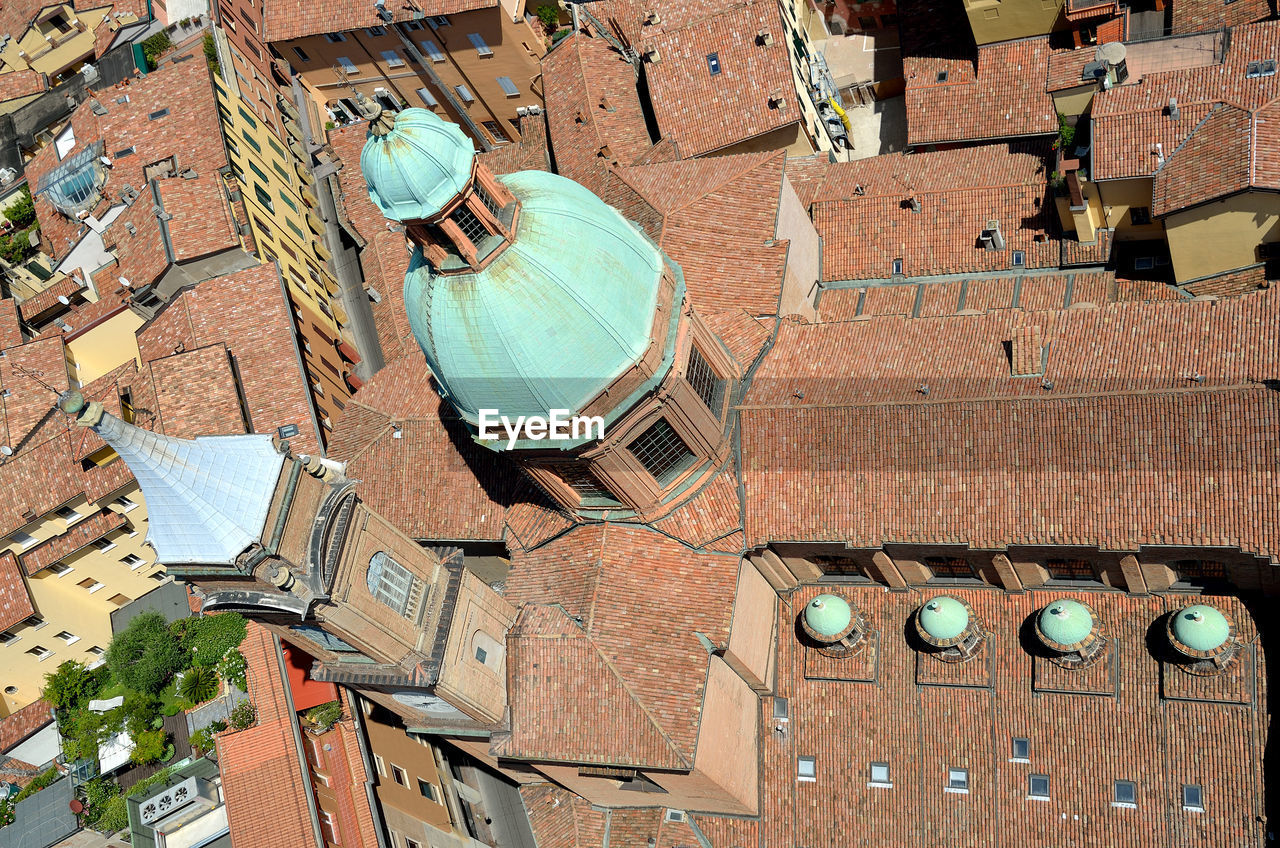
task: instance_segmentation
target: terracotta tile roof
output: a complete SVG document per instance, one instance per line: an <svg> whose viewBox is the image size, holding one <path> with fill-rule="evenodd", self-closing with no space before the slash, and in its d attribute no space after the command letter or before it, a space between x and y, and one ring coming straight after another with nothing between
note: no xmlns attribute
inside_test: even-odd
<svg viewBox="0 0 1280 848"><path fill-rule="evenodd" d="M825 155L815 154L809 156L797 157L789 155L786 160L785 173L803 206L808 209L825 180L831 163Z"/></svg>
<svg viewBox="0 0 1280 848"><path fill-rule="evenodd" d="M975 49L963 8L938 0L913 0L899 3L899 14L913 25L903 28L902 56L906 90L908 143L912 146L948 142L990 140L1057 133L1058 125L1055 109L1046 88L1046 67L1050 58L1049 38L1034 38L988 45Z"/></svg>
<svg viewBox="0 0 1280 848"><path fill-rule="evenodd" d="M180 263L239 246L238 233L220 177L216 172L209 172L192 179L166 179L155 182L163 210L172 217L167 223L175 261Z"/></svg>
<svg viewBox="0 0 1280 848"><path fill-rule="evenodd" d="M1213 0L1176 0L1172 4L1172 21L1171 28L1173 34L1196 33L1228 27L1234 28L1269 17L1271 13L1270 3L1265 0L1233 0L1232 4Z"/></svg>
<svg viewBox="0 0 1280 848"><path fill-rule="evenodd" d="M725 468L712 479L701 492L695 495L665 517L653 523L653 527L678 539L692 547L703 548L713 542L731 535L742 528L741 501L739 497L737 476L731 468Z"/></svg>
<svg viewBox="0 0 1280 848"><path fill-rule="evenodd" d="M149 187L144 186L138 199L109 226L104 234L104 244L114 248L116 263L94 272L94 282L100 289L118 283L118 278L122 277L139 287L157 282L170 266L159 219L152 211L152 200Z"/></svg>
<svg viewBox="0 0 1280 848"><path fill-rule="evenodd" d="M604 171L609 162L632 163L652 145L637 89L636 70L603 38L592 38L580 32L560 41L541 61L546 84L546 111L549 134L559 173L584 185L597 194L603 194Z"/></svg>
<svg viewBox="0 0 1280 848"><path fill-rule="evenodd" d="M20 558L24 569L28 575L33 575L63 558L83 548L128 523L124 515L108 509L104 509L72 526L66 532L53 537L21 554Z"/></svg>
<svg viewBox="0 0 1280 848"><path fill-rule="evenodd" d="M590 804L580 797L553 784L522 784L519 789L525 810L538 848L582 848L602 843L595 837L603 835L603 819L612 813L608 810L593 810Z"/></svg>
<svg viewBox="0 0 1280 848"><path fill-rule="evenodd" d="M0 102L3 102L44 92L47 88L46 80L43 74L29 69L15 70L0 74Z"/></svg>
<svg viewBox="0 0 1280 848"><path fill-rule="evenodd" d="M204 435L225 435L245 432L245 427L229 350L223 342L149 361L145 368L153 385L154 401L150 407L157 415L156 430L177 438L193 438Z"/></svg>
<svg viewBox="0 0 1280 848"><path fill-rule="evenodd" d="M544 759L686 768L692 765L709 654L693 634L702 632L715 644L726 644L739 557L696 553L648 528L618 524L582 526L530 552L513 556L505 597L516 604L526 604L508 640L508 672L513 731L501 751L508 755ZM658 584L680 586L679 592L653 592ZM565 720L584 709L580 720Z"/></svg>
<svg viewBox="0 0 1280 848"><path fill-rule="evenodd" d="M439 400L421 352L415 352L385 366L352 398L330 437L329 455L348 461L348 475L361 480L360 493L366 503L413 538L439 540L503 540L507 511L522 502L531 508L515 519L523 543L532 544L544 534L544 521L556 522L542 512L555 512L548 501L512 469L507 459L474 443L465 427L443 400ZM395 427L401 429L401 438L395 438Z"/></svg>
<svg viewBox="0 0 1280 848"><path fill-rule="evenodd" d="M748 546L789 539L841 541L862 548L896 542L968 544L975 548L1002 549L1012 545L1075 545L1134 551L1144 545L1224 546L1280 560L1280 515L1261 493L1275 485L1273 468L1280 446L1273 422L1280 413L1280 398L1267 388L1244 387L1066 398L979 400L844 407L767 408L742 412ZM1190 421L1198 438L1184 438ZM857 433L857 451L844 446Z"/></svg>
<svg viewBox="0 0 1280 848"><path fill-rule="evenodd" d="M744 310L753 315L777 315L789 242L775 240L785 158L783 151L770 151L619 169L616 174L663 216L659 244L682 268L691 301L704 312L722 309ZM732 257L734 274L725 275L725 257Z"/></svg>
<svg viewBox="0 0 1280 848"><path fill-rule="evenodd" d="M657 49L661 61L646 64L645 72L660 133L675 142L684 157L694 157L804 120L797 102L788 51L789 45L778 4L748 0L693 22L692 11L677 16L678 23L665 23L660 32L643 34L643 49ZM718 56L720 72L713 77L707 60L710 53ZM774 35L770 45L759 44L756 34L764 29ZM781 96L780 106L770 106L770 96Z"/></svg>
<svg viewBox="0 0 1280 848"><path fill-rule="evenodd" d="M1183 286L1191 295L1230 296L1249 293L1268 286L1265 265L1260 264L1249 268L1231 271L1187 282Z"/></svg>
<svg viewBox="0 0 1280 848"><path fill-rule="evenodd" d="M70 387L62 339L50 338L31 342L6 350L0 361L0 388L8 391L9 395L0 398L0 442L19 453L27 446L37 443L65 426L60 415L53 414L57 393Z"/></svg>
<svg viewBox="0 0 1280 848"><path fill-rule="evenodd" d="M754 364L770 338L773 330L772 322L762 322L744 311L724 310L702 316L704 324L718 336L738 362L744 374Z"/></svg>
<svg viewBox="0 0 1280 848"><path fill-rule="evenodd" d="M321 3L304 3L299 0L266 0L263 7L263 42L275 42L328 33L342 32L365 27L385 25L386 21L371 4L350 0L327 0ZM446 16L479 9L498 8L498 0L440 0L432 3L428 10L428 14ZM415 9L411 6L390 4L385 7L393 22L401 23L415 19Z"/></svg>
<svg viewBox="0 0 1280 848"><path fill-rule="evenodd" d="M1264 329L1280 322L1280 292L1270 290L1214 302L1109 303L1095 308L1054 309L1040 312L998 308L984 314L912 319L889 315L864 320L807 325L784 321L743 402L749 406L811 406L829 404L933 403L965 399L1088 396L1100 393L1169 390L1194 385L1187 375L1200 375L1200 386L1228 387L1267 380L1280 370L1280 342ZM1050 346L1043 378L1053 382L1052 393L1041 388L1041 380L1013 379L1006 345L1021 326L1040 325ZM1046 284L1046 301L1056 300L1063 284L1042 277ZM918 390L927 384L927 396Z"/></svg>
<svg viewBox="0 0 1280 848"><path fill-rule="evenodd" d="M74 151L101 139L105 155L114 160L103 191L116 203L124 186L144 192L143 168L173 155L176 173L192 168L201 176L228 165L209 71L200 54L198 45L188 52L193 58L176 64L168 63L144 77L129 79L109 89L96 91L93 98L80 104L70 118L76 141ZM64 256L68 249L67 238L76 239L81 226L63 217L41 196L37 196L37 212L42 228L52 228L46 235L58 257ZM41 149L25 170L30 182L39 187L39 178L57 165L58 159L53 144ZM92 112L94 102L107 111L101 117ZM101 215L109 205L104 202L94 213ZM145 196L139 200L149 209ZM121 156L130 147L134 151Z"/></svg>
<svg viewBox="0 0 1280 848"><path fill-rule="evenodd" d="M46 312L61 307L59 297L71 298L80 294L83 288L73 277L67 276L35 295L21 302L18 306L18 312L24 322L30 323L41 316Z"/></svg>
<svg viewBox="0 0 1280 848"><path fill-rule="evenodd" d="M0 630L4 630L21 622L35 613L20 566L12 552L0 553Z"/></svg>
<svg viewBox="0 0 1280 848"><path fill-rule="evenodd" d="M1060 255L1057 217L1047 199L1045 158L1048 144L993 145L911 155L893 154L831 165L826 180L816 196L811 209L816 228L823 239L823 280L890 278L893 260L901 258L905 276L974 273L1011 268L1013 250L1025 251L1026 268L1056 266ZM985 250L979 242L980 233L991 219L999 221L1007 245L1005 250ZM922 210L914 213L909 201L914 196Z"/></svg>
<svg viewBox="0 0 1280 848"><path fill-rule="evenodd" d="M247 730L220 734L217 738L218 760L223 783L222 787L232 840L238 848L311 848L318 843L308 813L309 782L303 779L303 765L294 742L296 717L288 708L285 693L287 684L276 657L275 638L260 625L250 621L247 635L240 648L246 659L250 698L257 709L257 724Z"/></svg>
<svg viewBox="0 0 1280 848"><path fill-rule="evenodd" d="M521 117L518 128L522 138L517 142L500 146L491 151L480 153L478 159L495 174L504 174L527 170L550 171L550 157L547 133L547 123L545 115Z"/></svg>
<svg viewBox="0 0 1280 848"><path fill-rule="evenodd" d="M137 334L143 361L150 361L178 351L223 344L233 352L254 432L269 433L286 424L297 424L302 432L291 440L298 452L313 451L320 445L311 414L310 396L297 360L292 323L275 265L265 264L203 282L197 287L183 291Z"/></svg>
<svg viewBox="0 0 1280 848"><path fill-rule="evenodd" d="M0 752L8 751L40 729L53 721L52 706L44 700L37 700L0 719Z"/></svg>
<svg viewBox="0 0 1280 848"><path fill-rule="evenodd" d="M23 340L22 331L19 320L19 314L17 302L12 298L2 298L0 302L0 351L21 344Z"/></svg>
<svg viewBox="0 0 1280 848"><path fill-rule="evenodd" d="M1162 681L1190 676L1150 657L1148 627L1188 601L1176 595L1136 597L1119 592L1081 592L1061 587L1013 595L981 589L945 589L971 604L985 629L992 633L978 659L950 670L980 670L972 686L920 685L919 680L942 664L916 653L902 635L914 608L934 592L895 594L874 586L841 588L880 634L873 681L827 680L813 667L819 657L793 637L796 612L824 588L804 587L778 611L778 688L789 697L790 718L784 738L773 735L769 709L760 720L762 792L759 841L714 841L715 848L739 845L828 845L832 833L855 833L865 846L939 845L939 834L960 835L970 844L1047 845L1064 842L1063 832L1078 833L1078 840L1143 848L1175 844L1191 836L1207 844L1264 843L1265 824L1252 820L1266 782L1262 764L1250 755L1265 737L1269 700L1262 652L1251 655L1224 682L1253 693L1242 698L1219 690L1201 701L1162 697ZM1093 696L1046 690L1047 663L1030 655L1017 635L1024 621L1059 596L1088 600L1113 641L1099 666L1070 674L1106 677ZM1241 815L1182 813L1177 802L1183 784L1203 784L1214 810L1241 811ZM1241 640L1251 640L1257 628L1247 607L1235 598L1211 599L1238 626ZM1125 779L1137 783L1137 809L1112 808L1112 782ZM1052 803L1025 800L1032 772L1050 776ZM894 789L867 787L867 763L889 762ZM968 769L969 794L945 793L948 768ZM1011 736L1030 739L1031 764L1009 763ZM796 782L796 756L816 756L816 782ZM1062 718L1083 706L1088 713L1076 722Z"/></svg>
<svg viewBox="0 0 1280 848"><path fill-rule="evenodd" d="M1152 213L1162 215L1251 188L1280 189L1280 105L1273 103L1251 114L1234 106L1217 104L1156 172L1153 184Z"/></svg>

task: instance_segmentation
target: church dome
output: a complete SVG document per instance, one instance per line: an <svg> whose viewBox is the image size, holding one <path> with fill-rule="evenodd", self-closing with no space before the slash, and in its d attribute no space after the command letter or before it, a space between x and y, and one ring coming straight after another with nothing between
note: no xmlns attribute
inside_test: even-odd
<svg viewBox="0 0 1280 848"><path fill-rule="evenodd" d="M838 637L843 635L849 626L852 616L852 612L848 602L838 596L830 594L823 594L816 597L806 605L804 612L805 622L814 633L826 637Z"/></svg>
<svg viewBox="0 0 1280 848"><path fill-rule="evenodd" d="M1085 639L1093 630L1093 618L1089 610L1079 602L1069 599L1060 599L1052 602L1042 611L1038 619L1038 623L1041 633L1049 640L1058 645L1073 646Z"/></svg>
<svg viewBox="0 0 1280 848"><path fill-rule="evenodd" d="M511 243L480 270L437 275L419 249L415 249L405 281L404 301L412 329L449 401L469 423L477 425L480 410L494 410L514 421L517 416L546 416L555 408L575 413L640 360L655 341L665 347L664 366L640 390L647 391L657 383L674 353L673 336L679 309L673 309L670 323L658 340L651 339L665 262L661 252L620 214L578 183L546 172L525 171L498 178L521 203ZM676 305L683 299L683 281L677 270Z"/></svg>
<svg viewBox="0 0 1280 848"><path fill-rule="evenodd" d="M1175 615L1171 627L1174 637L1184 645L1196 651L1207 652L1215 651L1225 643L1230 635L1230 626L1223 614L1214 607L1206 605L1193 605L1178 611Z"/></svg>
<svg viewBox="0 0 1280 848"><path fill-rule="evenodd" d="M466 187L472 175L475 152L473 144L456 124L447 122L426 109L408 108L395 115L389 131L384 134L372 132L362 151L360 163L371 199L385 217L399 221L424 219L437 214Z"/></svg>
<svg viewBox="0 0 1280 848"><path fill-rule="evenodd" d="M930 600L921 607L919 613L919 624L928 635L940 642L954 640L964 632L969 623L969 614L966 606L951 596L939 596Z"/></svg>

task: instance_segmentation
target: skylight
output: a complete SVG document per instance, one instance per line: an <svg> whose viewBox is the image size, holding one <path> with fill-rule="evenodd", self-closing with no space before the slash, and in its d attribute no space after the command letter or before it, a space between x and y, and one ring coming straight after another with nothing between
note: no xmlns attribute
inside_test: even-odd
<svg viewBox="0 0 1280 848"><path fill-rule="evenodd" d="M721 74L721 64L717 53L711 53L706 56L706 58L709 70L711 76L715 76Z"/></svg>

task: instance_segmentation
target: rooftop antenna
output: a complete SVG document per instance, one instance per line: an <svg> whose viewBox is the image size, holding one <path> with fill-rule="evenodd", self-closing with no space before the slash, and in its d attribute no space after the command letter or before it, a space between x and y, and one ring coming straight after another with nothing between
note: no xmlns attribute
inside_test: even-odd
<svg viewBox="0 0 1280 848"><path fill-rule="evenodd" d="M45 372L20 365L16 365L12 366L13 374L33 380L50 392L56 397L61 395L61 390L55 388L42 379Z"/></svg>

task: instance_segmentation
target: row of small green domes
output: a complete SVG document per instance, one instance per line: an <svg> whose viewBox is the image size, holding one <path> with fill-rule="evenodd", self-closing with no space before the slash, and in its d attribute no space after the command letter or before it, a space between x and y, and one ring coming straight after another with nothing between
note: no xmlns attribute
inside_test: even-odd
<svg viewBox="0 0 1280 848"><path fill-rule="evenodd" d="M1212 651L1221 646L1230 635L1230 626L1220 610L1207 605L1193 605L1177 612L1172 627L1174 636L1185 645L1197 651ZM1038 622L1041 632L1049 639L1061 645L1073 645L1085 639L1093 629L1093 617L1087 607L1072 599L1060 599L1052 602L1042 610ZM969 625L969 612L964 604L951 596L939 596L929 600L919 611L919 621L924 630L933 638L943 641L957 638ZM805 621L814 632L826 636L837 636L849 626L852 612L848 602L836 595L824 594L816 597L805 607Z"/></svg>

